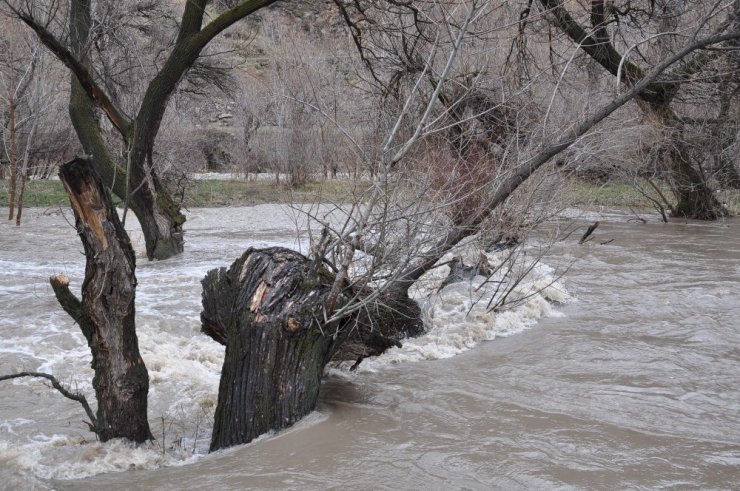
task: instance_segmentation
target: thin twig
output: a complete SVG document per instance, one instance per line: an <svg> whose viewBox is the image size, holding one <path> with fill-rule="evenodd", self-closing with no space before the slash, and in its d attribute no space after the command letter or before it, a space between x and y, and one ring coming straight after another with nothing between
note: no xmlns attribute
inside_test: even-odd
<svg viewBox="0 0 740 491"><path fill-rule="evenodd" d="M8 380L25 377L31 377L44 378L50 381L53 387L64 396L69 399L79 402L82 406L90 420L90 422L86 422L92 432L98 434L97 424L97 420L86 399L81 393L73 393L66 389L61 384L53 375L41 372L20 372L15 374L5 375L0 376L0 381Z"/></svg>

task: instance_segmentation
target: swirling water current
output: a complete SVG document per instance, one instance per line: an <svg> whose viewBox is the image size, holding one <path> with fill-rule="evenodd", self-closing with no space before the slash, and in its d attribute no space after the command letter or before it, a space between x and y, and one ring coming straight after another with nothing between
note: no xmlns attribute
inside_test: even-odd
<svg viewBox="0 0 740 491"><path fill-rule="evenodd" d="M240 447L206 455L223 349L199 332L200 279L209 268L227 265L248 246L301 246L295 239L299 220L276 205L245 208L199 209L188 213L187 251L176 259L151 263L140 257L138 267L137 318L140 346L151 375L150 422L158 441L137 449L122 442L97 444L85 428L81 408L38 381L26 379L0 384L0 489L507 489L738 489L740 481L740 220L717 223L635 223L618 211L603 217L592 241L579 246L573 239L557 243L544 262L570 266L562 280L571 300L549 307L540 299L506 319L498 331L479 326L459 312L436 311L435 330L422 340L371 362L356 372L330 370L323 385L318 410L293 428ZM29 370L47 371L92 398L90 356L81 333L55 303L47 277L63 271L78 289L84 273L84 259L74 229L60 212L27 209L21 229L0 222L0 374ZM144 248L135 228L131 231L136 250Z"/></svg>

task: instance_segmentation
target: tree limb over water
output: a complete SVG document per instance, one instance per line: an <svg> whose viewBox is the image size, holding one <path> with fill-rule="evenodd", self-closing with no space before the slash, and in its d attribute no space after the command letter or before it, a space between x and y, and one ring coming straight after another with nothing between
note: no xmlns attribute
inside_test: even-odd
<svg viewBox="0 0 740 491"><path fill-rule="evenodd" d="M64 396L69 399L80 403L85 411L90 421L86 423L91 431L97 434L98 433L97 424L97 420L85 397L78 392L72 392L66 389L53 375L42 372L21 372L14 374L0 376L0 381L10 380L18 378L29 377L43 378L49 380L54 388Z"/></svg>

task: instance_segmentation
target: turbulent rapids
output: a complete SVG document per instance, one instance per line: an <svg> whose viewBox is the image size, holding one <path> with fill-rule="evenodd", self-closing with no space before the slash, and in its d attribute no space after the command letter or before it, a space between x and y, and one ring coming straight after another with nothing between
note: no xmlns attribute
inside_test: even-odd
<svg viewBox="0 0 740 491"><path fill-rule="evenodd" d="M259 215L271 216L269 229L258 229L264 222L252 219L250 210L227 210L229 226L222 229L200 229L208 220L198 221L213 210L198 210L189 219L192 229L189 250L183 257L160 263L140 262L137 307L139 345L151 376L150 417L157 441L138 449L123 442L96 444L75 419L75 407L36 380L17 381L11 391L31 406L30 393L63 411L48 414L49 425L70 425L71 431L55 430L50 434L40 429L38 420L19 418L5 420L9 438L2 441L4 456L25 472L40 478L80 478L104 472L182 464L207 452L224 349L199 332L200 280L213 265L225 265L251 243L254 235L263 238L259 246L278 245L301 248L291 217L278 206L260 206ZM89 351L77 328L57 309L44 279L61 270L78 285L84 275L82 265L75 257L74 232L59 214L37 216L27 227L45 236L48 243L60 243L70 247L59 261L55 256L61 248L50 248L47 257L3 258L7 281L2 283L4 308L7 314L0 325L3 333L16 335L2 338L0 349L24 369L49 372L84 393L92 393ZM439 289L450 268L442 265L424 278L415 294L422 306L427 334L405 342L403 348L394 348L381 358L364 360L360 371L376 371L393 364L450 357L472 347L481 341L519 331L552 311L548 299L563 302L568 296L545 265L537 265L512 296L512 306L501 313L491 313L487 306L493 295L504 292L496 287L504 278L504 254L489 254L489 259L501 272L488 279L480 276ZM25 326L19 331L13 326Z"/></svg>
<svg viewBox="0 0 740 491"><path fill-rule="evenodd" d="M252 486L318 489L333 485L382 486L404 481L410 488L439 483L476 489L603 485L607 487L684 483L720 485L736 465L740 422L731 408L740 403L737 386L731 382L740 367L726 349L738 344L738 224L636 227L617 214L597 232L618 240L606 246L566 244L536 265L495 313L486 308L505 279L506 267L490 278L481 276L440 288L448 268L433 269L414 293L421 305L427 332L378 358L364 360L355 373L336 366L328 372L317 411L286 432L267 435L246 446L207 456L224 348L200 333L200 281L208 269L227 265L249 246L301 248L305 243L296 234L295 217L274 205L193 211L188 218L189 242L185 255L165 262L138 263L137 319L139 342L151 379L149 419L156 441L137 448L120 441L98 444L84 426L81 408L37 380L23 379L1 386L0 488L126 488L135 482L165 489L211 486L230 488ZM75 231L59 212L30 211L26 225L16 231L0 226L0 373L33 370L49 372L74 389L91 395L90 355L83 336L59 308L47 283L49 275L62 272L79 288L84 267ZM566 281L578 300L574 303L550 265L576 261ZM627 468L652 469L629 482L622 471ZM505 263L505 253L491 253L487 259L494 267ZM144 248L133 229L135 250Z"/></svg>

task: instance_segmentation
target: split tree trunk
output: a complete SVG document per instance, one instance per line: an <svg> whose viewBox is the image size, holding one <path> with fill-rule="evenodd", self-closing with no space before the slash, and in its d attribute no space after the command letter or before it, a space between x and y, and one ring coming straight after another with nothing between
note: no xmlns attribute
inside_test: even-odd
<svg viewBox="0 0 740 491"><path fill-rule="evenodd" d="M330 324L324 323L324 304L333 284L334 275L322 267L318 267L302 254L283 248L255 249L250 248L229 267L210 271L203 280L202 331L226 347L211 445L211 451L249 442L261 434L290 426L315 409L323 369L344 342L351 338L354 348L344 353L352 357L378 354L391 346L400 344L397 338L421 331L420 311L412 300L394 302L393 306L369 305L365 319L351 318ZM404 305L407 316L398 315L399 305ZM337 307L348 300L341 294ZM383 335L394 332L396 339ZM383 333L378 328L378 324L383 325Z"/></svg>
<svg viewBox="0 0 740 491"><path fill-rule="evenodd" d="M98 405L95 431L103 442L120 436L139 443L152 438L147 419L148 372L139 352L135 326L135 256L128 237L119 219L107 190L89 162L81 159L76 159L61 166L59 174L69 197L74 212L77 230L85 250L86 266L81 301L69 290L69 279L61 274L49 279L60 305L79 325L92 352L93 384Z"/></svg>

